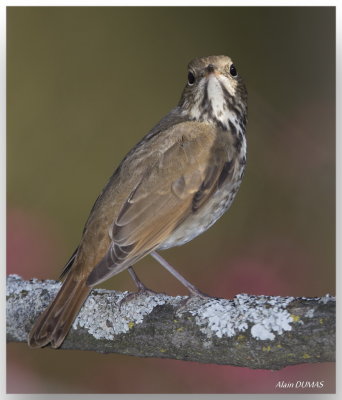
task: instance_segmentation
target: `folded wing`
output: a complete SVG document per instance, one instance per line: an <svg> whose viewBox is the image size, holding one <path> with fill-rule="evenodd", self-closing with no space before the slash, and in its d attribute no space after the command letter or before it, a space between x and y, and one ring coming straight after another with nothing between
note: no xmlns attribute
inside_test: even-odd
<svg viewBox="0 0 342 400"><path fill-rule="evenodd" d="M190 214L196 212L207 200L210 195L217 187L227 159L227 151L226 144L212 136L198 134L196 138L187 139L183 135L161 154L151 166L147 168L142 177L125 202L113 225L111 234L112 240L109 250L100 263L94 268L87 281L88 285L95 285L124 270L158 247Z"/></svg>

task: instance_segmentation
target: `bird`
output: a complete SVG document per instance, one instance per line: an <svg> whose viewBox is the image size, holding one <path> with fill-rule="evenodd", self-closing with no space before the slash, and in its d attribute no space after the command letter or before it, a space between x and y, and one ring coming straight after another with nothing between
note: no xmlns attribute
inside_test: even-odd
<svg viewBox="0 0 342 400"><path fill-rule="evenodd" d="M188 65L187 80L178 105L159 121L127 154L112 175L95 202L86 222L79 245L67 263L61 276L63 280L62 286L53 301L35 322L28 336L28 345L32 348L40 348L49 344L53 348L60 347L80 309L93 287L127 269L139 290L147 290L134 271L133 265L149 254L186 286L192 296L206 296L170 265L157 251L183 245L207 230L228 210L237 192L243 177L246 163L247 89L230 56L220 55L194 58Z"/></svg>

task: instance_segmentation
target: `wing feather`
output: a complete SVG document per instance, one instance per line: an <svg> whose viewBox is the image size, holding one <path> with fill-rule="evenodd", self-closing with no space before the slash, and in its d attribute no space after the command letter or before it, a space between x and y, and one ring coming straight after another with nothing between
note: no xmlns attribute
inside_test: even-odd
<svg viewBox="0 0 342 400"><path fill-rule="evenodd" d="M189 140L184 139L176 141L160 155L157 160L145 173L122 207L113 225L111 234L112 242L107 253L100 263L95 267L88 279L88 285L94 285L125 269L136 262L164 242L171 233L191 214L197 211L207 200L218 185L219 178L227 160L226 144L212 135L200 135L196 138Z"/></svg>

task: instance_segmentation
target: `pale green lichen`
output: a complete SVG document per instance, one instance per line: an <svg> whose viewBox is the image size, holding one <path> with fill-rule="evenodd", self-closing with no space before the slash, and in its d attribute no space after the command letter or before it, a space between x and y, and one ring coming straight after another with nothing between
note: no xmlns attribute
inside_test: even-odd
<svg viewBox="0 0 342 400"><path fill-rule="evenodd" d="M213 299L198 307L194 310L190 310L190 313L195 316L196 323L201 326L201 331L209 337L215 335L220 338L224 336L232 337L250 328L252 337L259 340L273 340L276 334L281 334L292 329L290 323L294 321L290 314L286 309L287 305L294 299L291 297L285 298L281 297L259 296L251 296L244 294L235 296L234 300L218 299Z"/></svg>

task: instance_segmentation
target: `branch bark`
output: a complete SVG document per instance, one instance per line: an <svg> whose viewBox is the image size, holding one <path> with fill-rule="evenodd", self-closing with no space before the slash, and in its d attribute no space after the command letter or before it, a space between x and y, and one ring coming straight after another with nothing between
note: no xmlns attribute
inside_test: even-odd
<svg viewBox="0 0 342 400"><path fill-rule="evenodd" d="M138 293L120 304L118 303L129 294L101 289L94 289L82 308L61 348L67 349L90 350L103 353L118 353L146 357L170 358L208 363L222 364L262 369L280 369L286 366L302 363L335 361L335 298L328 295L320 298L302 298L238 295L233 300L219 299L203 299ZM7 341L25 342L29 331L34 321L52 300L60 287L60 283L54 281L22 280L18 275L10 275L7 279Z"/></svg>

